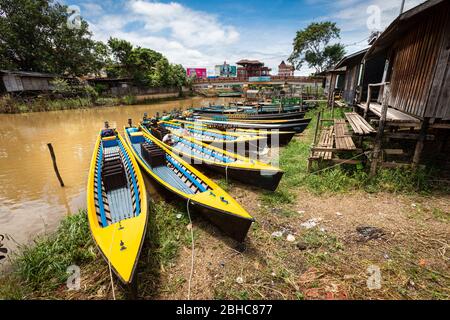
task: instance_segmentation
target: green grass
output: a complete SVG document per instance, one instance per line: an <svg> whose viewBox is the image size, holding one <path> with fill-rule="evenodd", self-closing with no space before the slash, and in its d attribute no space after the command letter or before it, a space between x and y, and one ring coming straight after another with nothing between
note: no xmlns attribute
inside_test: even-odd
<svg viewBox="0 0 450 320"><path fill-rule="evenodd" d="M85 211L80 211L79 213L68 217L63 220L60 226L54 234L47 236L43 236L35 240L33 244L22 248L21 251L14 259L13 266L13 272L9 276L9 281L2 281L0 288L0 296L7 298L18 298L23 295L33 292L48 292L54 290L66 281L68 277L67 268L72 265L81 265L92 261L97 257L95 247L90 234L87 221L87 216ZM12 283L13 280L17 280L21 283Z"/></svg>
<svg viewBox="0 0 450 320"><path fill-rule="evenodd" d="M435 173L433 169L421 169L413 170L412 168L380 169L376 177L370 178L368 173L370 165L342 165L334 167L325 167L314 164L310 174L307 170L307 163L314 137L318 110L322 111L321 119L332 119L331 111L323 107L310 111L305 117L312 118L311 123L300 139L296 139L280 151L280 166L285 172L284 176L277 191L273 193L265 192L261 198L263 202L274 205L292 203L295 199L292 195L292 188L304 189L318 195L326 193L340 193L355 190L363 190L367 192L372 192L421 193L427 193L431 190L430 177ZM346 109L335 109L334 118L343 118ZM364 155L359 159L365 159Z"/></svg>
<svg viewBox="0 0 450 320"><path fill-rule="evenodd" d="M184 97L150 98L139 100L135 95L129 95L121 97L99 97L96 99L81 97L57 99L42 97L35 98L28 101L24 101L5 95L7 96L0 96L0 113L8 113L12 114L17 113L38 112L75 109L96 107L97 106L112 106L125 105L150 104L165 101L171 101L181 99Z"/></svg>
<svg viewBox="0 0 450 320"><path fill-rule="evenodd" d="M164 202L151 203L151 210L155 215L149 219L154 219L154 221L149 221L147 236L149 245L148 257L157 261L158 264L168 265L177 257L180 246L185 245L190 246L191 242L191 236L189 231L186 226L189 224L187 213L184 212L184 208L176 208Z"/></svg>
<svg viewBox="0 0 450 320"><path fill-rule="evenodd" d="M22 248L19 254L13 258L12 272L0 278L0 299L18 299L50 297L57 297L59 288L64 285L70 274L66 273L68 267L72 265L78 265L84 270L98 269L107 268L92 239L89 229L86 212L81 210L78 214L67 217L62 221L60 226L52 235L40 237L32 244ZM155 294L161 285L156 285L160 276L161 268L170 267L178 256L181 246L191 246L191 234L187 227L189 220L184 207L176 208L164 202L154 203L152 202L150 206L147 233L138 268L138 273L144 274L139 279L143 295L151 296ZM163 289L174 290L183 283L186 279L176 279L165 284ZM96 280L95 283L109 283L109 272L104 272L105 279ZM194 229L194 240L198 237ZM64 291L58 294L64 295Z"/></svg>

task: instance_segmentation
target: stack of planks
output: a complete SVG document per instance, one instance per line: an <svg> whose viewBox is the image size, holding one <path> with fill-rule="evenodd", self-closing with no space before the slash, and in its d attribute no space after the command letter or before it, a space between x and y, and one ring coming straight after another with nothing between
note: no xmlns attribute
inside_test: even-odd
<svg viewBox="0 0 450 320"><path fill-rule="evenodd" d="M318 144L317 143L317 148L324 149L333 149L334 140L333 137L334 127L332 126L330 127L324 128L321 132L320 138ZM332 158L332 151L314 151L311 158L316 159L331 160Z"/></svg>
<svg viewBox="0 0 450 320"><path fill-rule="evenodd" d="M336 149L341 150L356 150L356 147L352 139L347 126L345 119L335 119L334 121L335 139L336 145Z"/></svg>
<svg viewBox="0 0 450 320"><path fill-rule="evenodd" d="M365 119L355 112L348 112L350 113L345 113L345 116L352 128L354 133L358 135L369 135L376 132L375 130Z"/></svg>

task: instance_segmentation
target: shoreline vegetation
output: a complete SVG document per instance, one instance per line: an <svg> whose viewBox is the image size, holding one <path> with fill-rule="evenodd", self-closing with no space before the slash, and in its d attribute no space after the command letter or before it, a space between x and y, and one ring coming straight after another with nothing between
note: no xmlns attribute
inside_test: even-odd
<svg viewBox="0 0 450 320"><path fill-rule="evenodd" d="M307 173L306 165L315 125L313 120L308 129L280 152L280 165L286 172L278 191L271 193L214 178L255 215L256 221L246 241L247 248L242 254L235 251L231 242L207 223L194 217L194 237L196 245L196 255L193 298L198 299L449 299L448 254L445 250L448 246L448 224L450 220L448 202L448 186L435 186L432 180L433 172L385 169L372 179L368 178L366 167L342 166L311 174ZM0 279L0 299L112 299L111 282L107 266L91 239L85 210L62 220L60 228L53 234L41 237L12 257L12 271ZM139 298L152 299L184 299L190 270L190 227L184 208L163 200L157 203L151 202L148 229L138 268ZM67 267L74 264L81 267L81 290L69 291L66 286ZM366 270L372 265L379 266L383 277L381 290L368 290ZM126 298L127 289L114 279L118 299ZM363 236L357 232L377 230L374 235ZM285 241L286 235L293 236L294 242ZM312 110L309 115L313 117L318 110ZM300 227L309 222L309 227Z"/></svg>
<svg viewBox="0 0 450 320"><path fill-rule="evenodd" d="M137 95L129 95L121 97L101 97L94 99L87 97L80 97L66 98L52 99L45 97L39 97L25 101L22 99L17 99L13 97L7 96L0 97L0 114L15 114L53 111L66 110L85 109L99 107L108 107L126 105L154 104L167 101L176 101L196 96L189 92L188 94L178 94L177 96L161 97L152 98L147 95L143 98Z"/></svg>

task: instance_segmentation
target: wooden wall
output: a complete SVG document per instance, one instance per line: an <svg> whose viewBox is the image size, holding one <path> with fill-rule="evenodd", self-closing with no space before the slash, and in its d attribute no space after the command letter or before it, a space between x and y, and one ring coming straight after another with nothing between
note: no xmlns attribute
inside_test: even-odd
<svg viewBox="0 0 450 320"><path fill-rule="evenodd" d="M444 45L444 40L448 41L449 33L443 30L448 28L449 20L450 6L447 1L443 6L438 6L424 16L417 19L417 23L398 40L393 49L394 57L392 66L390 106L420 118L428 117L435 118L444 118L445 114L449 114L450 107L448 101L442 101L448 94L449 78L448 69L448 46ZM430 100L432 87L438 88L434 98ZM444 81L445 73L446 77L446 88Z"/></svg>
<svg viewBox="0 0 450 320"><path fill-rule="evenodd" d="M47 91L52 89L50 84L51 78L33 77L22 77L19 75L9 74L5 74L2 78L3 84L7 92L33 91Z"/></svg>
<svg viewBox="0 0 450 320"><path fill-rule="evenodd" d="M347 71L345 75L345 85L343 94L343 98L348 105L353 105L356 94L356 90L357 86L359 71L361 67L360 63L352 66L347 66Z"/></svg>

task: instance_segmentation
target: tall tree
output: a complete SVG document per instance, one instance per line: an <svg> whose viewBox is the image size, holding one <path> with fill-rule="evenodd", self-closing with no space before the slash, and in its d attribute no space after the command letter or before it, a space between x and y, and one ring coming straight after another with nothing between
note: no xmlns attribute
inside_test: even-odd
<svg viewBox="0 0 450 320"><path fill-rule="evenodd" d="M293 43L293 51L289 59L290 62L293 63L296 69L300 70L304 63L307 63L308 67L313 68L319 73L329 68L338 62L345 54L344 46L342 44L338 43L330 45L330 40L340 38L340 29L332 22L322 22L318 23L314 22L304 29L297 31L297 33Z"/></svg>
<svg viewBox="0 0 450 320"><path fill-rule="evenodd" d="M70 28L67 23L69 16L66 6L52 0L0 0L0 62L8 68L29 71L49 72L61 74L80 75L92 72L97 72L104 58L98 50L99 44L91 38L91 34L88 29L88 25L83 19L79 28Z"/></svg>
<svg viewBox="0 0 450 320"><path fill-rule="evenodd" d="M150 83L149 75L153 74L156 67L157 62L164 58L162 54L153 50L147 48L135 47L127 41L122 39L110 38L108 42L112 55L114 59L114 63L108 68L108 75L115 77L130 77L134 79L135 83L142 85L149 85Z"/></svg>

